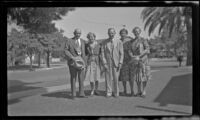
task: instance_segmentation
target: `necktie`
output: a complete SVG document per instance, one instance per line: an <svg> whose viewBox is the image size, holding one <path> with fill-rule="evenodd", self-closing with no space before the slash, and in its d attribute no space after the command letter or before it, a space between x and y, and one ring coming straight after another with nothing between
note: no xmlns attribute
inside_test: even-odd
<svg viewBox="0 0 200 120"><path fill-rule="evenodd" d="M76 42L75 42L77 47L79 47L79 41L77 39Z"/></svg>

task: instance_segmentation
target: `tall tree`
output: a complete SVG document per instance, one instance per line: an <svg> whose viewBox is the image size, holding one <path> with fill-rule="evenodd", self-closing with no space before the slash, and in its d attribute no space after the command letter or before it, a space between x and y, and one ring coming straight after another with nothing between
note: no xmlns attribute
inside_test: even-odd
<svg viewBox="0 0 200 120"><path fill-rule="evenodd" d="M21 33L14 28L10 31L12 32L7 36L7 54L8 60L7 58L8 62L7 60L8 66L11 62L12 66L14 66L16 62L17 61L21 59L22 56L23 58L22 54L23 52L21 48L21 40L20 42L21 38Z"/></svg>
<svg viewBox="0 0 200 120"><path fill-rule="evenodd" d="M47 55L47 66L50 67L49 62L49 57L50 53L52 50L52 46L54 46L51 37L47 37L52 35L49 35L58 32L58 30L55 26L55 22L54 24L53 21L60 20L62 19L62 16L64 16L70 11L72 11L76 9L72 7L50 7L46 8L42 7L33 7L35 8L27 7L21 8L17 7L19 8L8 8L7 17L8 18L12 21L16 21L17 25L22 26L27 32L35 34L37 36L43 36L43 42L40 41L42 44ZM39 56L43 50L44 49L40 49L38 52ZM38 38L38 39L42 40L39 38ZM39 62L41 61L39 60L38 60ZM40 65L40 63L37 64Z"/></svg>
<svg viewBox="0 0 200 120"><path fill-rule="evenodd" d="M33 56L34 54L35 56L36 52L37 54L41 46L37 39L38 38L34 35L36 34L32 34L28 32L24 32L23 34L22 32L22 43L21 43L23 47L22 49L23 49L25 54L28 55L28 56L30 60L30 70L32 70Z"/></svg>
<svg viewBox="0 0 200 120"><path fill-rule="evenodd" d="M188 47L187 56L187 60L186 65L192 65L192 9L189 7L148 7L144 9L141 14L143 21L145 21L144 29L148 28L149 35L151 35L158 26L159 28L159 35L165 26L166 26L169 31L169 37L171 37L173 31L178 31L184 27L186 28L187 32L187 49Z"/></svg>

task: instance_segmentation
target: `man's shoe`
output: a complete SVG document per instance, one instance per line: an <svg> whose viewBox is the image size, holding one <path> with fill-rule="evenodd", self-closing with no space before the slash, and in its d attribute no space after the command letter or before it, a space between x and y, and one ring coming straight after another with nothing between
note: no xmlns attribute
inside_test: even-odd
<svg viewBox="0 0 200 120"><path fill-rule="evenodd" d="M78 96L81 98L87 98L87 96L83 95Z"/></svg>
<svg viewBox="0 0 200 120"><path fill-rule="evenodd" d="M118 95L112 95L116 98L118 98L120 96Z"/></svg>
<svg viewBox="0 0 200 120"><path fill-rule="evenodd" d="M75 100L75 96L71 96L71 99L74 100Z"/></svg>
<svg viewBox="0 0 200 120"><path fill-rule="evenodd" d="M108 98L112 96L112 94L107 93L106 96Z"/></svg>
<svg viewBox="0 0 200 120"><path fill-rule="evenodd" d="M100 96L99 90L98 92L97 90L93 93L98 96L99 94Z"/></svg>

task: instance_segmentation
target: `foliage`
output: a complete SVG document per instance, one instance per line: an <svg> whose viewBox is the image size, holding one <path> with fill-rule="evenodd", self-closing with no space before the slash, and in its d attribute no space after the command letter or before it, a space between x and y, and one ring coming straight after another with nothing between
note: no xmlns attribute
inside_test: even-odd
<svg viewBox="0 0 200 120"><path fill-rule="evenodd" d="M141 16L142 18L145 23L144 28L145 30L148 26L148 30L149 36L152 34L157 27L159 28L159 32L157 33L161 34L165 28L166 30L167 28L169 38L171 38L172 34L175 32L179 34L180 35L179 38L181 38L180 36L188 35L187 36L186 38L187 42L187 65L191 65L192 63L192 9L189 7L146 7L142 12ZM173 45L173 40L172 43L168 43L169 46ZM184 31L184 28L186 33L182 34L182 31ZM180 40L182 39L178 39L176 40ZM185 42L183 41L182 41L183 43ZM178 43L180 43L179 41Z"/></svg>
<svg viewBox="0 0 200 120"><path fill-rule="evenodd" d="M47 62L49 61L49 57L51 52L54 51L62 51L63 40L64 36L62 35L64 31L62 30L59 31L55 26L55 22L54 24L53 21L62 19L62 16L64 16L70 11L72 11L76 9L72 7L50 7L46 8L42 7L25 7L21 8L17 7L16 8L12 7L13 8L8 8L7 13L7 19L9 19L8 23L15 21L18 25L23 27L24 29L24 33L18 35L20 35L22 35L18 38L16 37L17 35L13 34L14 36L12 39L12 43L9 39L8 42L11 50L9 51L8 49L8 54L10 54L10 58L14 58L17 57L13 55L11 54L17 51L19 50L13 49L19 45L14 42L20 43L19 44L21 48L20 49L23 53L28 55L30 58L34 54L42 55L40 54L42 53L46 53L47 55ZM11 48L13 44L15 47Z"/></svg>
<svg viewBox="0 0 200 120"><path fill-rule="evenodd" d="M7 17L11 17L11 20L16 20L17 24L24 27L24 29L28 30L29 32L38 33L52 33L57 31L57 28L55 27L55 23L54 23L51 21L58 20L62 19L62 16L65 16L69 11L73 11L75 9L72 7L50 7L46 8L42 7L25 7L23 8L8 8Z"/></svg>

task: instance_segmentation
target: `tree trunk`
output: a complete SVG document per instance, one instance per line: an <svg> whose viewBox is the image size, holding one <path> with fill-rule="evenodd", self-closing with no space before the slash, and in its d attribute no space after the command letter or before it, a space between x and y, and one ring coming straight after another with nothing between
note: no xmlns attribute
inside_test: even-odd
<svg viewBox="0 0 200 120"><path fill-rule="evenodd" d="M189 19L186 27L187 27L187 32L188 30L187 35L187 50L188 48L187 53L187 58L186 65L188 66L192 65L192 29L190 25L192 23L188 23L190 22Z"/></svg>
<svg viewBox="0 0 200 120"><path fill-rule="evenodd" d="M30 60L30 70L32 70L32 55L29 56Z"/></svg>
<svg viewBox="0 0 200 120"><path fill-rule="evenodd" d="M38 55L38 67L42 66L41 65L41 52L39 52Z"/></svg>
<svg viewBox="0 0 200 120"><path fill-rule="evenodd" d="M46 64L49 69L50 67L50 61L49 63L50 59L49 61L50 57L50 51L47 51Z"/></svg>
<svg viewBox="0 0 200 120"><path fill-rule="evenodd" d="M12 61L12 67L16 66L15 65L15 58L13 56Z"/></svg>
<svg viewBox="0 0 200 120"><path fill-rule="evenodd" d="M187 37L188 37L187 40L187 50L188 48L187 53L187 58L186 65L188 66L192 65L192 38L191 34L188 34Z"/></svg>

